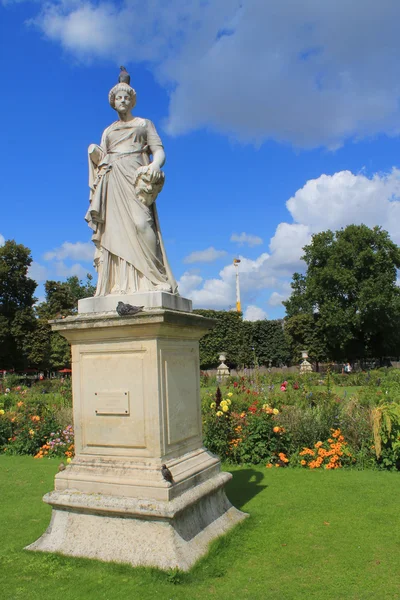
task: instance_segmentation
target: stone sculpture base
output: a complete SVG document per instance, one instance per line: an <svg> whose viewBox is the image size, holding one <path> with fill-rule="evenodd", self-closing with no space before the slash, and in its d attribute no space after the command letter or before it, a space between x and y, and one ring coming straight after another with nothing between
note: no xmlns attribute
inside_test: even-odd
<svg viewBox="0 0 400 600"><path fill-rule="evenodd" d="M115 312L89 313L52 322L52 326L71 342L75 443L75 459L55 477L55 491L46 495L43 500L53 507L52 519L47 532L27 549L155 567L187 570L209 549L207 544L247 516L230 505L223 488L232 475L220 472L220 460L202 447L198 341L213 325L213 321L192 313L151 308L133 316L120 317ZM172 483L164 479L161 470L163 464L167 465L173 477Z"/></svg>
<svg viewBox="0 0 400 600"><path fill-rule="evenodd" d="M144 306L145 309L159 308L187 312L192 312L192 301L186 298L166 292L156 291L149 292L139 292L134 294L116 295L100 296L82 299L78 301L78 314L89 313L98 313L115 311L118 302L128 303L134 306Z"/></svg>
<svg viewBox="0 0 400 600"><path fill-rule="evenodd" d="M198 559L207 552L210 542L244 519L246 515L232 506L226 497L223 487L232 476L227 473L220 473L211 479L191 489L170 502L159 502L76 492L53 492L45 496L44 500L53 506L52 519L47 532L27 549L61 553L65 555L84 557L130 564L134 566L150 566L165 569L179 568L184 571L189 570Z"/></svg>

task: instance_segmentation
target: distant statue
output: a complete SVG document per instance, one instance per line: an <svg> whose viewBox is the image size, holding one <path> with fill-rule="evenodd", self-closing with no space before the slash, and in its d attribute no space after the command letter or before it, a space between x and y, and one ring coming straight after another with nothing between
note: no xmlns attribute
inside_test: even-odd
<svg viewBox="0 0 400 600"><path fill-rule="evenodd" d="M112 294L127 294L156 290L177 293L177 286L168 263L161 235L155 201L164 184L164 173L160 170L166 160L162 143L153 123L149 120L131 115L131 109L136 105L136 91L125 82L120 82L109 93L109 104L117 111L119 119L104 130L100 145L93 144L89 145L89 171L90 205L85 218L93 232L92 239L96 247L94 262L98 275L96 297ZM121 67L120 79L129 80L125 68Z"/></svg>

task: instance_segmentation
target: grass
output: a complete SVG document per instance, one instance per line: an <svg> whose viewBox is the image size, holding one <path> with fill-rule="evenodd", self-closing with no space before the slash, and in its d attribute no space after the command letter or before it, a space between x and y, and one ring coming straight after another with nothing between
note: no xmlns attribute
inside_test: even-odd
<svg viewBox="0 0 400 600"><path fill-rule="evenodd" d="M354 471L313 472L293 469L268 470L251 467L234 469L234 477L227 493L235 505L250 513L250 518L227 535L213 544L208 556L203 559L187 574L154 570L25 551L23 547L38 538L48 526L51 509L41 501L42 495L53 488L53 479L59 461L3 456L0 460L0 487L1 509L0 540L0 600L127 600L192 600L210 598L233 600L313 600L392 600L400 598L400 533L398 503L399 474L390 472Z"/></svg>

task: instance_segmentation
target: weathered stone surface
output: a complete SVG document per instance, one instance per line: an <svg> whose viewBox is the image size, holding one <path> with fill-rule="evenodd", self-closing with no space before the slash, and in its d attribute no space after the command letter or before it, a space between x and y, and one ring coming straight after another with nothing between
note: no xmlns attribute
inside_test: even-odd
<svg viewBox="0 0 400 600"><path fill-rule="evenodd" d="M134 566L152 566L164 569L177 568L186 571L207 551L210 542L227 531L247 516L232 506L224 493L224 486L232 475L221 473L187 491L176 499L168 502L147 501L99 494L83 494L79 492L53 492L45 496L44 500L53 506L52 520L46 533L26 549L33 550L59 552L66 555L85 557L130 564Z"/></svg>

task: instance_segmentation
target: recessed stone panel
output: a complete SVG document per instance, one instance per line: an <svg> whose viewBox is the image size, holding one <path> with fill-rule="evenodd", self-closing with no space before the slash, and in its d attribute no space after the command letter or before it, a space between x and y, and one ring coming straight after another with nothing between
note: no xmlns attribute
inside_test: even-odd
<svg viewBox="0 0 400 600"><path fill-rule="evenodd" d="M196 350L192 347L184 345L172 348L163 348L161 352L163 369L164 395L165 396L167 445L171 446L201 435L201 424L199 394L197 381L199 376L198 369L198 359Z"/></svg>
<svg viewBox="0 0 400 600"><path fill-rule="evenodd" d="M112 449L131 448L146 448L145 414L143 380L143 368L145 351L118 351L116 352L85 352L81 354L82 416L82 439L85 452L91 453L96 447Z"/></svg>

